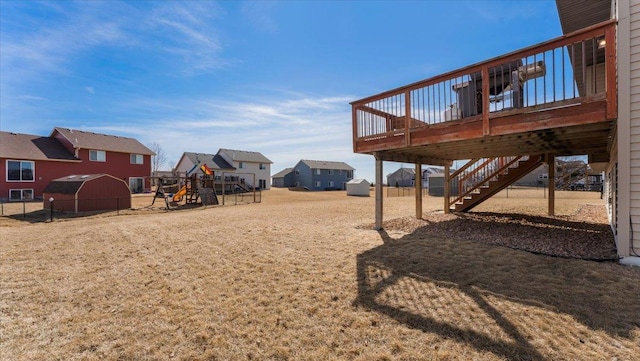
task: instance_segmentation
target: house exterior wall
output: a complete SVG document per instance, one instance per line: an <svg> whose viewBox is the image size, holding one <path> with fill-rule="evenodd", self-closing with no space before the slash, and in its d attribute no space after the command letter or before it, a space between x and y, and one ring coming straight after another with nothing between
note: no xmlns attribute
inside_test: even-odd
<svg viewBox="0 0 640 361"><path fill-rule="evenodd" d="M106 152L106 162L93 161L89 160L89 149L78 149L78 156L82 161L82 168L74 174L91 174L106 173L123 180L129 184L129 178L144 178L144 190L149 190L151 186L150 182L151 168L151 155L143 155L143 164L131 164L131 153Z"/></svg>
<svg viewBox="0 0 640 361"><path fill-rule="evenodd" d="M414 182L415 174L410 173L406 171L406 168L400 168L395 172L391 174L387 177L387 185L390 187L396 187L396 182L399 187L414 187Z"/></svg>
<svg viewBox="0 0 640 361"><path fill-rule="evenodd" d="M282 177L274 177L272 182L272 186L275 187L291 187L295 186L295 182L294 171L291 172Z"/></svg>
<svg viewBox="0 0 640 361"><path fill-rule="evenodd" d="M320 169L320 174L317 174L317 170L314 168L310 168L305 162L299 161L292 172L294 175L294 185L295 187L298 183L300 187L306 187L310 190L315 191L346 189L346 183L353 178L353 170L338 170ZM329 184L333 181L333 185Z"/></svg>
<svg viewBox="0 0 640 361"><path fill-rule="evenodd" d="M618 1L620 21L618 36L618 65L619 110L618 129L617 190L616 194L617 202L617 210L618 235L617 239L619 256L627 256L640 253L640 86L640 0Z"/></svg>
<svg viewBox="0 0 640 361"><path fill-rule="evenodd" d="M235 161L228 156L223 150L219 153L223 158L226 161L236 169L235 171L225 171L224 175L235 175L244 180L246 184L256 187L260 187L260 180L263 180L263 185L260 189L266 190L270 189L271 185L270 181L271 175L270 163L244 162ZM253 176L250 174L255 174L255 184L253 184ZM260 169L260 164L264 164L264 169ZM240 167L240 163L243 163L243 168Z"/></svg>
<svg viewBox="0 0 640 361"><path fill-rule="evenodd" d="M81 163L77 162L45 161L34 161L34 181L7 181L7 160L29 161L24 159L0 158L0 199L4 201L8 199L10 190L19 189L33 189L33 193L34 197L40 199L43 195L43 190L52 180L58 178L71 174L77 173L77 169L81 167Z"/></svg>
<svg viewBox="0 0 640 361"><path fill-rule="evenodd" d="M193 168L194 164L188 157L184 156L182 156L175 168L175 172L178 174L181 174L190 170Z"/></svg>
<svg viewBox="0 0 640 361"><path fill-rule="evenodd" d="M144 190L150 190L151 156L147 155L143 155L143 164L131 164L129 153L106 152L106 162L97 162L89 160L89 150L83 149L79 149L78 154L81 161L64 162L60 161L50 161L38 160L34 161L34 181L8 181L7 176L7 160L15 160L30 161L27 159L14 159L0 158L0 199L8 199L10 190L15 189L33 189L34 197L39 198L43 196L42 193L47 184L53 180L62 177L73 174L89 174L106 173L118 178L125 180L129 185L129 179L133 177L138 178L144 178Z"/></svg>
<svg viewBox="0 0 640 361"><path fill-rule="evenodd" d="M301 161L299 161L294 168L292 172L294 175L293 186L306 187L310 190L313 190L313 186L312 179L311 169L308 165Z"/></svg>

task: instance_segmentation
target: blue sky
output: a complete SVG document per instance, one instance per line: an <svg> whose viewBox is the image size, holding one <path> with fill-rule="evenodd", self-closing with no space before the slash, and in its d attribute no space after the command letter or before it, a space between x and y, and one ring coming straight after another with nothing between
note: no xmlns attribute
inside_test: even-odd
<svg viewBox="0 0 640 361"><path fill-rule="evenodd" d="M145 144L160 143L173 166L184 151L214 153L221 147L261 152L273 161L272 174L293 165L300 159L344 161L356 168L356 177L374 180L374 157L352 153L351 112L349 102L532 45L562 35L554 0L522 1L194 1L46 1L38 2L1 0L0 5L0 131L48 135L55 126L133 137ZM385 163L385 174L397 169L401 164Z"/></svg>

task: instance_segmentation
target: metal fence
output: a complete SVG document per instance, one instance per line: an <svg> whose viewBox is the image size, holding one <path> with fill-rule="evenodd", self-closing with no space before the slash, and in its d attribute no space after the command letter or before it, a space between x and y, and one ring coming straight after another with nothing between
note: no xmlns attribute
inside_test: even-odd
<svg viewBox="0 0 640 361"><path fill-rule="evenodd" d="M387 197L408 197L415 196L415 188L411 187L388 187L386 188L387 192ZM428 189L424 188L422 190L422 194L424 197L429 196L428 191Z"/></svg>
<svg viewBox="0 0 640 361"><path fill-rule="evenodd" d="M156 209L163 209L166 203L162 200L156 199L154 203L154 196L144 197L144 202L136 197L116 198L118 197L86 199L54 199L53 201L38 199L31 200L11 201L0 199L0 216L33 222L40 222L51 221L61 218L71 218L103 214L119 215L124 214L133 214L140 209L148 209L153 204ZM258 190L254 192L217 195L219 206L227 205L237 205L255 203L261 203L262 197L262 192ZM203 207L202 203L186 204L182 201L177 203L168 198L169 210L184 208Z"/></svg>

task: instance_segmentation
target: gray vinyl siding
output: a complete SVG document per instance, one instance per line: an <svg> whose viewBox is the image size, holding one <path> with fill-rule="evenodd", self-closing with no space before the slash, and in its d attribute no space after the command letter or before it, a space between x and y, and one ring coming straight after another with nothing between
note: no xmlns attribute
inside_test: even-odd
<svg viewBox="0 0 640 361"><path fill-rule="evenodd" d="M345 183L353 178L353 171L341 170L332 170L334 174L330 174L330 169L320 169L320 174L317 174L317 170L315 168L311 168L303 162L299 162L294 168L293 172L294 178L294 184L299 181L299 186L306 187L310 190L317 191L323 191L328 188L345 189ZM333 186L329 186L329 181L333 181ZM319 185L315 184L320 181Z"/></svg>
<svg viewBox="0 0 640 361"><path fill-rule="evenodd" d="M305 163L299 162L294 168L293 172L294 176L294 186L306 187L310 190L313 190L313 187L311 169Z"/></svg>
<svg viewBox="0 0 640 361"><path fill-rule="evenodd" d="M630 67L631 77L630 81L631 85L630 124L630 147L631 151L630 158L630 211L632 235L633 248L637 251L640 250L640 0L630 0L630 30L631 34L630 45L630 52L631 62Z"/></svg>

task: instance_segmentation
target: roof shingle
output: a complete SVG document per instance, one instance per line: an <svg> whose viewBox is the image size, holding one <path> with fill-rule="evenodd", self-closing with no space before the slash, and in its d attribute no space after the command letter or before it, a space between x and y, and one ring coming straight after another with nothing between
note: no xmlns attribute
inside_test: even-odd
<svg viewBox="0 0 640 361"><path fill-rule="evenodd" d="M90 132L64 128L55 127L51 134L51 137L58 133L68 140L72 144L74 148L91 149L125 153L148 155L154 155L155 153L135 139L131 138Z"/></svg>
<svg viewBox="0 0 640 361"><path fill-rule="evenodd" d="M55 139L48 137L44 137L37 135L14 133L0 131L0 158L32 160L67 161L80 161Z"/></svg>

